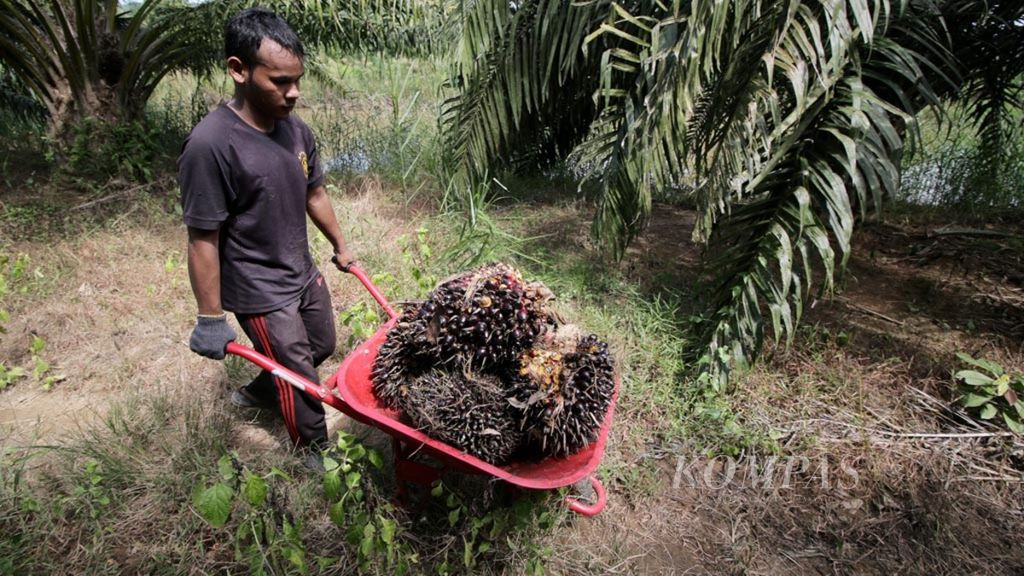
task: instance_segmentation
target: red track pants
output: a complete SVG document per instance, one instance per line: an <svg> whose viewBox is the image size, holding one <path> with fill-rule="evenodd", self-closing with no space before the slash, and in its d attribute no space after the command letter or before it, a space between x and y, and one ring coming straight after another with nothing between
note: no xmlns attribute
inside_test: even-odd
<svg viewBox="0 0 1024 576"><path fill-rule="evenodd" d="M309 284L298 300L278 310L262 314L236 314L239 323L252 342L256 350L313 382L320 383L316 368L334 352L336 345L336 332L330 295L323 277L318 274L315 280ZM321 448L326 447L327 435L323 404L266 371L262 371L245 389L256 398L278 406L294 445Z"/></svg>

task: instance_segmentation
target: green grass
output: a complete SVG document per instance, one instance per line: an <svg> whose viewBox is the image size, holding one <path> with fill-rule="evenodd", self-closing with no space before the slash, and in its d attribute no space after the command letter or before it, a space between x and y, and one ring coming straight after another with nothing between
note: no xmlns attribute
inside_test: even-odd
<svg viewBox="0 0 1024 576"><path fill-rule="evenodd" d="M136 396L114 406L102 425L63 445L5 450L0 476L0 574L49 573L54 574L255 572L276 566L276 573L391 574L402 564L413 573L500 572L543 562L543 537L566 519L555 494L537 493L518 498L482 484L454 478L428 492L415 494L422 507L419 513L396 508L390 502L389 470L359 466L365 478L353 485L358 493L346 499L346 506L335 512L325 484L286 452L232 453L232 418L207 396L178 395L169 398ZM235 465L238 475L262 477L268 497L254 502L236 498L225 521L212 524L203 518L197 494L225 479L224 461ZM368 526L391 528L388 537L364 540ZM348 445L363 448L351 436Z"/></svg>

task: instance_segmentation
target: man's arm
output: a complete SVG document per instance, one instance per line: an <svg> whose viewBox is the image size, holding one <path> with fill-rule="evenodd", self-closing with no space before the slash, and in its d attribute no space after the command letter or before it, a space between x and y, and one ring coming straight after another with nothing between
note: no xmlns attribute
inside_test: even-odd
<svg viewBox="0 0 1024 576"><path fill-rule="evenodd" d="M204 316L218 316L223 314L221 299L219 251L219 230L202 230L188 226L188 269L190 282L198 307L198 314Z"/></svg>
<svg viewBox="0 0 1024 576"><path fill-rule="evenodd" d="M190 338L190 349L203 356L219 360L224 358L227 343L236 339L237 335L229 325L222 307L221 296L219 253L219 230L211 231L188 227L188 268L190 281L198 308L197 321Z"/></svg>
<svg viewBox="0 0 1024 576"><path fill-rule="evenodd" d="M356 258L348 248L337 221L335 213L326 189L323 185L318 185L309 189L307 193L307 212L316 226L325 236L332 245L334 252L334 262L340 270L345 271L356 262Z"/></svg>

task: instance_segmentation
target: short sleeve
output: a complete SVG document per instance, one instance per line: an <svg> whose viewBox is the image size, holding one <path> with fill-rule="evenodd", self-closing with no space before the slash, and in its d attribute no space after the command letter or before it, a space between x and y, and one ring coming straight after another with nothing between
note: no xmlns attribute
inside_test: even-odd
<svg viewBox="0 0 1024 576"><path fill-rule="evenodd" d="M304 132L304 136L307 152L309 168L309 175L307 181L307 189L320 185L324 179L324 174L322 164L320 160L314 136L311 130L306 126Z"/></svg>
<svg viewBox="0 0 1024 576"><path fill-rule="evenodd" d="M231 183L229 163L225 159L224 145L218 145L205 136L198 125L184 144L182 153L178 160L178 178L181 190L181 200L184 222L187 226L204 230L216 230L229 217L228 202L234 195Z"/></svg>

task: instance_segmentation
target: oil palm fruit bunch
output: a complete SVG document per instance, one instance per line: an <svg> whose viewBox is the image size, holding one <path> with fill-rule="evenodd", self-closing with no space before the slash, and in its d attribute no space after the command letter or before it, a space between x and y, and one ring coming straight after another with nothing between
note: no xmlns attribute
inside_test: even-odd
<svg viewBox="0 0 1024 576"><path fill-rule="evenodd" d="M542 456L564 456L577 452L595 440L614 391L614 365L606 344L592 334L584 336L575 326L567 325L559 328L552 338L543 339L521 354L515 371L507 376L509 401L518 413L519 428L525 435L527 450Z"/></svg>
<svg viewBox="0 0 1024 576"><path fill-rule="evenodd" d="M436 369L427 371L410 381L402 398L403 416L409 423L429 436L462 450L492 464L500 464L508 460L520 445L522 437L506 396L504 385L497 376L469 372Z"/></svg>
<svg viewBox="0 0 1024 576"><path fill-rule="evenodd" d="M451 367L464 365L478 370L510 363L556 320L544 305L554 297L551 291L540 282L526 282L518 271L506 264L495 263L451 277L440 283L430 294L420 310L420 317L427 325L426 336L431 345L431 352L439 364Z"/></svg>
<svg viewBox="0 0 1024 576"><path fill-rule="evenodd" d="M371 377L374 392L383 405L389 408L400 409L402 404L402 397L406 391L409 380L430 368L430 357L425 353L430 344L426 339L426 325L421 316L422 304L411 304L405 308L395 325L389 330L384 341L380 346L372 368Z"/></svg>

